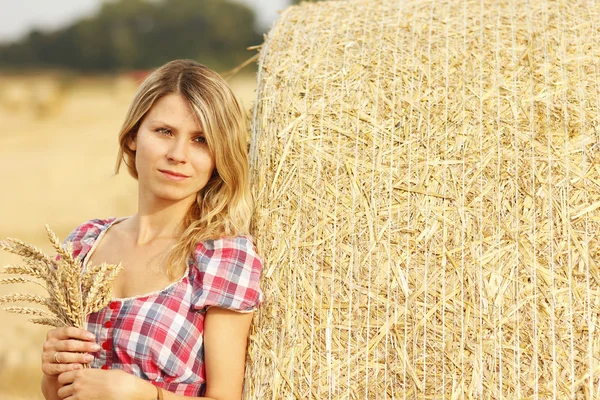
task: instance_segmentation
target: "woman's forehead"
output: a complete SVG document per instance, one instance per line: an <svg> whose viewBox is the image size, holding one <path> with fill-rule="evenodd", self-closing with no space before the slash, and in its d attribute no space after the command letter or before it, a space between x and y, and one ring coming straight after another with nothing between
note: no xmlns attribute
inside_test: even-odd
<svg viewBox="0 0 600 400"><path fill-rule="evenodd" d="M174 128L202 130L202 125L194 109L184 97L178 94L169 94L156 101L148 113L147 120L152 123L162 123L167 124Z"/></svg>

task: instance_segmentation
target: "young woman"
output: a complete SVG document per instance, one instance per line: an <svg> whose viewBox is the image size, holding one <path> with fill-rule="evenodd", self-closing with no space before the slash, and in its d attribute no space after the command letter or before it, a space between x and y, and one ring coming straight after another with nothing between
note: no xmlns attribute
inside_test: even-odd
<svg viewBox="0 0 600 400"><path fill-rule="evenodd" d="M230 89L216 73L191 60L175 60L158 69L143 82L133 100L119 136L120 149L116 169L124 162L139 186L138 211L132 217L90 220L77 228L67 237L84 266L120 262L124 267L113 283L113 299L106 308L88 317L87 331L74 328L58 328L49 330L42 354L42 390L46 399L93 400L134 400L207 398L220 399L241 399L247 342L253 312L262 300L259 282L262 266L248 234L252 205L249 188L246 117ZM91 362L91 370L81 367Z"/></svg>

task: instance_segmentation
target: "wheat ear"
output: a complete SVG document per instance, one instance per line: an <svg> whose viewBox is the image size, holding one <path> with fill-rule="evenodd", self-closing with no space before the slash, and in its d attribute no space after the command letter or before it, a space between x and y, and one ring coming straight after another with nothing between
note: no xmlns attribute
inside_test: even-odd
<svg viewBox="0 0 600 400"><path fill-rule="evenodd" d="M33 283L45 288L50 296L46 298L29 294L11 294L0 297L0 305L24 301L45 306L51 313L36 308L20 307L8 307L4 308L7 312L34 316L30 321L34 323L55 326L75 326L83 329L89 313L98 311L107 305L111 298L111 292L112 282L122 268L122 265L103 264L99 266L90 266L86 272L82 270L81 261L73 255L72 242L67 242L63 247L58 238L46 224L46 230L50 241L59 256L55 261L36 248L17 239L10 238L0 242L0 248L22 257L25 265L7 265L0 272L6 274L18 275L14 277L0 279L0 284Z"/></svg>

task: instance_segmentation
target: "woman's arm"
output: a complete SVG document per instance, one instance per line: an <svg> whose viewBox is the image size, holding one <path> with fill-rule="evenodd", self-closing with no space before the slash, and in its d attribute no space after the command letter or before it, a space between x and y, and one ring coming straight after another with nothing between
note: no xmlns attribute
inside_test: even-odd
<svg viewBox="0 0 600 400"><path fill-rule="evenodd" d="M242 394L248 336L252 320L253 313L240 313L215 307L208 308L204 324L204 347L207 385L206 396L218 400L241 400Z"/></svg>
<svg viewBox="0 0 600 400"><path fill-rule="evenodd" d="M204 323L204 355L207 386L205 396L199 399L216 400L241 400L242 395L248 335L254 313L241 313L214 307L210 307L207 312ZM177 400L192 399L189 397L181 396L164 391L164 400Z"/></svg>
<svg viewBox="0 0 600 400"><path fill-rule="evenodd" d="M208 400L240 400L242 396L247 340L252 319L253 313L239 313L213 307L208 309L204 325L204 333L205 363L207 387L205 397L192 397L179 395L163 390L163 400L203 399ZM57 393L59 399L69 399L71 395L83 399L121 400L125 398L131 400L156 400L156 388L150 382L120 370L81 369L62 373L58 379L59 388Z"/></svg>

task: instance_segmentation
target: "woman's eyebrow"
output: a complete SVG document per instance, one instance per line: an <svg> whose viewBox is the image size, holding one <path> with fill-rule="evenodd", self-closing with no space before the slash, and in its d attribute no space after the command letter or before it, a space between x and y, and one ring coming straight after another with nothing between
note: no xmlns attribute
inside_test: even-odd
<svg viewBox="0 0 600 400"><path fill-rule="evenodd" d="M162 125L169 129L178 132L176 131L180 131L177 128L163 121L157 120L150 120L152 121L148 121L152 124L157 124ZM192 132L192 135L204 135L204 131L203 130L200 130Z"/></svg>

